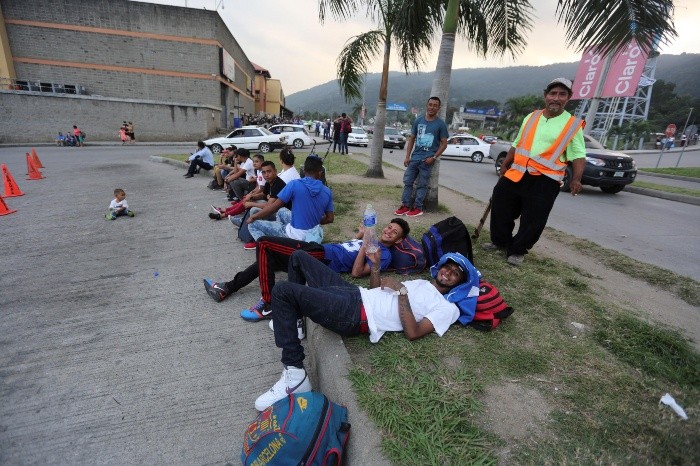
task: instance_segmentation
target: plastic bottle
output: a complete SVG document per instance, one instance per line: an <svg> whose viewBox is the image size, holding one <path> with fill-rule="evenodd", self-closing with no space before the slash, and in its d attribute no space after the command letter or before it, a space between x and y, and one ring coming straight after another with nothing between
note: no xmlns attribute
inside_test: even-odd
<svg viewBox="0 0 700 466"><path fill-rule="evenodd" d="M377 214L371 204L367 204L363 217L364 233L363 238L363 242L368 252L373 253L377 251L379 247L378 244L378 240L376 234Z"/></svg>

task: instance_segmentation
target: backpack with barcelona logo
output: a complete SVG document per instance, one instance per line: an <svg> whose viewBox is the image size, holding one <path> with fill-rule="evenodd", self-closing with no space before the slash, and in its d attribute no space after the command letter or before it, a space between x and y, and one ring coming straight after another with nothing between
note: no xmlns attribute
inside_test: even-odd
<svg viewBox="0 0 700 466"><path fill-rule="evenodd" d="M330 401L324 394L316 392L293 393L262 411L246 430L241 455L241 461L244 466L251 465L340 465L343 460L343 455L350 432L347 408Z"/></svg>

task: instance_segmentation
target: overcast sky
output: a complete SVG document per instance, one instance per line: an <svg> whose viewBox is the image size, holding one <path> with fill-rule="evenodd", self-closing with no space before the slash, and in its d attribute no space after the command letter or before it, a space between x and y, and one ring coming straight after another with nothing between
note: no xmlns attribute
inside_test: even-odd
<svg viewBox="0 0 700 466"><path fill-rule="evenodd" d="M296 0L292 2L277 0L144 0L149 2L213 10L217 5L219 13L250 60L269 70L273 78L281 79L285 96L336 79L336 60L346 41L353 36L371 29L374 25L362 15L349 22L340 23L328 18L322 26L318 18L318 0ZM525 51L515 59L509 57L480 59L469 51L464 41L458 39L452 68L474 68L531 65L535 66L580 60L581 54L565 47L563 28L555 22L556 0L530 0L536 10L533 31L529 34ZM700 53L700 0L677 0L674 20L678 36L672 44L661 47L661 53ZM426 56L426 61L419 71L434 71L440 38L434 47L435 53ZM367 71L381 72L381 61L379 58ZM400 70L399 63L392 61L391 70Z"/></svg>

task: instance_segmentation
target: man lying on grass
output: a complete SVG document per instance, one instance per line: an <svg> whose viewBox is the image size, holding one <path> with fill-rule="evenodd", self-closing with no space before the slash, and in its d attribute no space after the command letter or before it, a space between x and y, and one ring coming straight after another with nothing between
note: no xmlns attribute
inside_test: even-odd
<svg viewBox="0 0 700 466"><path fill-rule="evenodd" d="M284 368L281 378L271 389L256 399L255 406L260 412L291 393L310 391L311 386L303 365L304 351L297 334L297 319L307 317L323 327L344 336L368 333L371 342L376 343L386 331L403 331L407 339L414 340L434 332L441 337L460 316L460 311L469 308L473 317L479 290L479 273L465 257L456 253L447 253L430 270L433 280L418 279L399 282L394 277L380 277L381 250L366 255L373 265L370 272L370 289L356 286L343 280L340 275L304 251L299 250L291 254L288 271L288 281L277 283L272 291L272 315L276 346L282 349L282 361Z"/></svg>

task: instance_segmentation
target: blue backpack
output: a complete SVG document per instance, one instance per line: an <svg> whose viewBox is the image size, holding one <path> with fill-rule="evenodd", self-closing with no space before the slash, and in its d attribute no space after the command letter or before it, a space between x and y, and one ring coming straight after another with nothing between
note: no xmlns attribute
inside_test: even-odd
<svg viewBox="0 0 700 466"><path fill-rule="evenodd" d="M390 249L392 258L390 267L396 271L396 273L405 275L422 272L426 266L426 261L423 249L420 243L410 236L407 236L397 243Z"/></svg>
<svg viewBox="0 0 700 466"><path fill-rule="evenodd" d="M471 239L467 228L461 220L454 216L452 216L441 221L431 226L427 232L423 235L421 242L425 255L427 266L431 266L437 263L444 254L450 252L460 253L473 264L473 259Z"/></svg>
<svg viewBox="0 0 700 466"><path fill-rule="evenodd" d="M242 465L249 465L341 465L343 452L349 437L350 425L347 421L348 409L332 402L323 393L305 392L290 395L260 413L250 425L245 433L241 457Z"/></svg>

